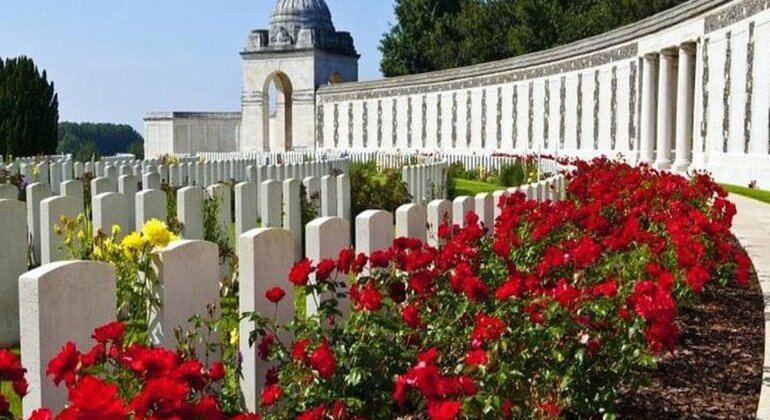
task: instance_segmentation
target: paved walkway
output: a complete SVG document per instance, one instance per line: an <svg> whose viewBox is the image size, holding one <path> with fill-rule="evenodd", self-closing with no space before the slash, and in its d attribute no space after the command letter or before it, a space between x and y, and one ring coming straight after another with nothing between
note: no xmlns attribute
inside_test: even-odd
<svg viewBox="0 0 770 420"><path fill-rule="evenodd" d="M748 198L736 195L730 195L729 199L737 205L737 213L733 225L733 232L748 253L756 269L764 297L765 329L764 358L762 386L757 414L757 418L770 420L770 205Z"/></svg>

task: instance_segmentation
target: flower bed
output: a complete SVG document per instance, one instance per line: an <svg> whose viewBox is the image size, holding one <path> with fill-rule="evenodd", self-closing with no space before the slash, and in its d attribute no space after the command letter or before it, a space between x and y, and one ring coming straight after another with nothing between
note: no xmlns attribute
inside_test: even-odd
<svg viewBox="0 0 770 420"><path fill-rule="evenodd" d="M279 326L269 314L251 314L257 328L251 336L261 357L276 364L266 378L260 410L267 418L390 418L415 414L437 419L468 418L499 418L613 415L620 390L640 384L643 368L654 365L661 354L675 350L679 331L676 322L678 305L692 301L707 283L748 282L750 265L747 255L733 244L730 226L735 207L724 199L724 191L703 174L690 181L677 176L598 159L591 163L580 163L570 180L568 201L537 203L519 195L505 199L492 238L470 213L463 228L444 226L439 231L444 244L437 250L413 239L399 238L390 249L363 256L344 249L336 260L302 261L290 272L289 281L319 301L317 315ZM115 412L157 417L201 415L211 418L240 415L222 412L214 383L219 376L187 354L120 345L120 336L108 338L110 348L96 351L97 365L111 364L111 369L90 370L90 351L71 358L67 369L51 369L67 383L74 406L96 411L75 399L83 386L97 385ZM291 305L276 288L265 297L277 305ZM353 310L342 320L338 299L349 297Z"/></svg>

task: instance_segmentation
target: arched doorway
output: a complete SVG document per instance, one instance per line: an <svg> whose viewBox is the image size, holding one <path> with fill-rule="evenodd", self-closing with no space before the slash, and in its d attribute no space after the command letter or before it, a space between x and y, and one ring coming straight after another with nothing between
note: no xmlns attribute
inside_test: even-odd
<svg viewBox="0 0 770 420"><path fill-rule="evenodd" d="M267 77L264 84L263 95L263 144L264 150L283 151L288 151L292 149L292 137L293 129L292 122L293 90L291 82L289 78L285 73L279 71L273 73Z"/></svg>

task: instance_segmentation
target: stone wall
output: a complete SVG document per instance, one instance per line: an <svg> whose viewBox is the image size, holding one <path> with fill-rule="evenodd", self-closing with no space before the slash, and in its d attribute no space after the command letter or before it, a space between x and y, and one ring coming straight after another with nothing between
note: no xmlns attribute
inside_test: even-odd
<svg viewBox="0 0 770 420"><path fill-rule="evenodd" d="M144 118L145 132L145 155L149 158L154 158L168 154L194 154L198 152L226 152L238 150L241 119L241 113L185 113L174 112L170 113L152 113Z"/></svg>
<svg viewBox="0 0 770 420"><path fill-rule="evenodd" d="M320 149L344 149L494 152L524 153L538 152L587 158L603 155L621 156L633 162L649 162L661 169L685 170L700 169L712 171L718 180L744 185L755 179L761 188L770 188L770 85L770 57L754 53L770 50L770 0L695 0L618 30L547 51L459 69L382 80L322 87L316 94L316 146Z"/></svg>

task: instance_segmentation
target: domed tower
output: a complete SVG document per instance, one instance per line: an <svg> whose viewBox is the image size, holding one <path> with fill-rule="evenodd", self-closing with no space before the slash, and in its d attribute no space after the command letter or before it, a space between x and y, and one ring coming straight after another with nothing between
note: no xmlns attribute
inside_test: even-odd
<svg viewBox="0 0 770 420"><path fill-rule="evenodd" d="M318 87L330 83L358 81L358 56L350 33L336 31L329 8L324 0L277 0L272 12L268 29L255 30L250 33L245 49L241 54L243 61L244 87L242 102L243 117L240 140L240 150L269 150L278 151L315 147L315 92ZM274 83L277 98L271 98L269 94ZM271 103L276 111L271 115Z"/></svg>

